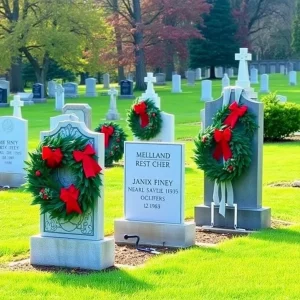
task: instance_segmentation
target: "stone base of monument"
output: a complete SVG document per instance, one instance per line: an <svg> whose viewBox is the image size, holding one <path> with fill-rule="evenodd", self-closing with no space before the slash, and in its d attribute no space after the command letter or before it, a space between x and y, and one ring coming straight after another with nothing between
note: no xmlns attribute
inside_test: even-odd
<svg viewBox="0 0 300 300"><path fill-rule="evenodd" d="M237 214L237 227L249 230L257 230L271 227L271 208L247 209L240 209L239 207ZM234 228L234 208L226 208L226 219L218 213L219 207L216 207L214 214L214 227ZM204 205L200 205L195 207L195 221L197 226L211 226L211 207Z"/></svg>
<svg viewBox="0 0 300 300"><path fill-rule="evenodd" d="M7 103L0 103L0 107L8 107L10 105Z"/></svg>
<svg viewBox="0 0 300 300"><path fill-rule="evenodd" d="M46 103L47 101L47 99L45 98L34 98L32 99L34 103Z"/></svg>
<svg viewBox="0 0 300 300"><path fill-rule="evenodd" d="M169 247L184 248L189 247L195 244L195 222L186 222L183 224L155 223L136 221L131 221L123 219L117 219L114 223L115 239L117 244L135 244L135 240L125 240L123 235L138 235L140 238L140 245L164 246Z"/></svg>
<svg viewBox="0 0 300 300"><path fill-rule="evenodd" d="M106 115L106 120L120 120L120 114L116 112L108 112Z"/></svg>
<svg viewBox="0 0 300 300"><path fill-rule="evenodd" d="M98 95L98 93L94 92L96 93L91 92L90 93L86 93L85 96L88 97L97 97Z"/></svg>
<svg viewBox="0 0 300 300"><path fill-rule="evenodd" d="M15 187L19 187L26 182L25 175L26 174L14 173L0 173L0 185L3 186Z"/></svg>
<svg viewBox="0 0 300 300"><path fill-rule="evenodd" d="M115 245L114 238L106 238L102 240L95 241L75 239L71 239L50 237L43 237L39 235L31 236L30 257L30 263L33 265L52 266L87 269L94 270L100 270L108 268L114 265L115 251Z"/></svg>
<svg viewBox="0 0 300 300"><path fill-rule="evenodd" d="M121 95L117 97L119 98L117 99L133 99L137 98L133 95Z"/></svg>

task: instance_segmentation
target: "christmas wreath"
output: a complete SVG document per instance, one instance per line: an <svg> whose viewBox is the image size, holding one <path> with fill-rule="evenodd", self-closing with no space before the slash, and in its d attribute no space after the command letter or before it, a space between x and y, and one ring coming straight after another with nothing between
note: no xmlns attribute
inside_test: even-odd
<svg viewBox="0 0 300 300"><path fill-rule="evenodd" d="M98 164L94 149L89 143L87 139L81 138L63 137L59 135L55 137L46 137L35 152L29 154L31 160L27 163L27 178L26 189L32 193L34 198L32 204L41 206L41 214L49 213L52 218L57 218L67 220L84 213L93 208L95 202L100 195L99 188L102 184L100 173L102 169ZM73 183L64 187L60 181L60 173L65 173L66 180Z"/></svg>
<svg viewBox="0 0 300 300"><path fill-rule="evenodd" d="M112 165L114 161L116 162L120 160L123 156L124 152L124 143L126 140L127 136L122 128L117 124L113 122L106 122L104 123L99 125L95 130L97 132L104 133L105 137L105 167L107 167L112 166Z"/></svg>
<svg viewBox="0 0 300 300"><path fill-rule="evenodd" d="M160 133L162 126L162 122L161 113L160 109L156 107L154 102L148 99L142 101L136 100L129 111L127 117L127 122L129 127L133 133L133 135L141 140L148 140L155 137Z"/></svg>
<svg viewBox="0 0 300 300"><path fill-rule="evenodd" d="M213 181L222 182L230 181L241 176L246 169L251 165L252 149L252 142L253 136L258 127L255 121L255 116L248 111L248 107L244 105L239 105L235 102L218 111L213 120L213 124L205 129L202 133L199 134L195 141L196 146L194 159L199 169L202 169L207 177Z"/></svg>

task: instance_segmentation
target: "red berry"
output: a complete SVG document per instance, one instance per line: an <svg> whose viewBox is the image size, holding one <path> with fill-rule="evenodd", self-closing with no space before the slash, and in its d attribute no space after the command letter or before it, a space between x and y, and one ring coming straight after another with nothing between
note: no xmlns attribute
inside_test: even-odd
<svg viewBox="0 0 300 300"><path fill-rule="evenodd" d="M43 188L39 191L42 193L46 192L45 191L45 189Z"/></svg>
<svg viewBox="0 0 300 300"><path fill-rule="evenodd" d="M35 174L37 177L41 176L41 173L38 169L35 173Z"/></svg>
<svg viewBox="0 0 300 300"><path fill-rule="evenodd" d="M157 115L154 113L151 115L154 117Z"/></svg>

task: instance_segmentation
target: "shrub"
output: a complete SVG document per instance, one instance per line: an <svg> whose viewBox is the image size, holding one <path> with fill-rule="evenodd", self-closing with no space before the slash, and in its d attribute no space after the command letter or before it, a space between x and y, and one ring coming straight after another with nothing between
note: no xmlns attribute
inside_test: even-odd
<svg viewBox="0 0 300 300"><path fill-rule="evenodd" d="M289 136L298 131L300 131L300 105L292 103L281 103L277 98L276 93L271 93L262 99L264 103L264 139L267 141L277 141Z"/></svg>

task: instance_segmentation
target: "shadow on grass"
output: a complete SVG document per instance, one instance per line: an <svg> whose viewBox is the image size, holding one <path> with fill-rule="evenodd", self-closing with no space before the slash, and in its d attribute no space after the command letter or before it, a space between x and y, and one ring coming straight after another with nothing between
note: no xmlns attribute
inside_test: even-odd
<svg viewBox="0 0 300 300"><path fill-rule="evenodd" d="M153 289L153 285L150 284L131 275L125 270L114 268L115 272L110 270L97 272L92 272L83 276L82 274L67 274L63 272L53 273L47 280L52 283L54 282L58 283L62 286L68 287L72 286L77 289L81 287L84 288L106 290L112 293L120 293L133 294L137 292L137 290L146 290Z"/></svg>
<svg viewBox="0 0 300 300"><path fill-rule="evenodd" d="M250 235L250 239L255 239L278 243L279 243L300 244L300 233L299 231L288 228L282 228L278 229L267 229L261 232L254 234ZM298 229L300 228L299 226Z"/></svg>

